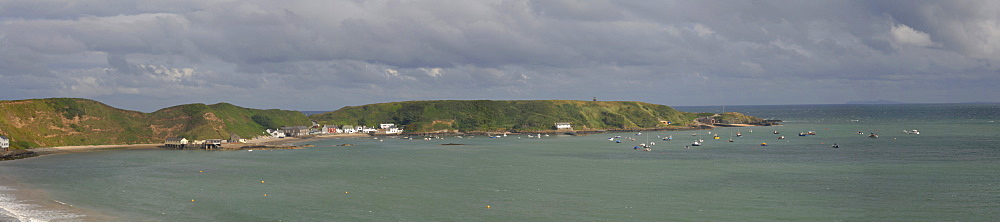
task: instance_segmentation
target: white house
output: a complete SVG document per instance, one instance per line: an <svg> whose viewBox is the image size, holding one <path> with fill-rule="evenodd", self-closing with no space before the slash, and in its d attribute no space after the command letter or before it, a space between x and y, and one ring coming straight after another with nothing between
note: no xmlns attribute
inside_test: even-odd
<svg viewBox="0 0 1000 222"><path fill-rule="evenodd" d="M399 134L403 133L403 130L399 128L395 127L391 127L385 132L388 134Z"/></svg>
<svg viewBox="0 0 1000 222"><path fill-rule="evenodd" d="M572 130L572 128L571 123L567 122L558 122L560 123L555 123L556 129L559 130Z"/></svg>
<svg viewBox="0 0 1000 222"><path fill-rule="evenodd" d="M353 133L357 133L359 131L351 125L345 125L341 127L341 129L342 133L353 134Z"/></svg>
<svg viewBox="0 0 1000 222"><path fill-rule="evenodd" d="M0 151L8 151L9 149L9 138L8 138L4 136L0 135Z"/></svg>
<svg viewBox="0 0 1000 222"><path fill-rule="evenodd" d="M277 130L267 129L266 132L268 134L273 138L283 138L286 136L285 133L280 130Z"/></svg>
<svg viewBox="0 0 1000 222"><path fill-rule="evenodd" d="M372 128L370 128L366 126L364 126L361 130L361 132L366 133L374 133L378 131L378 129Z"/></svg>
<svg viewBox="0 0 1000 222"><path fill-rule="evenodd" d="M353 129L355 129L356 133L370 133L377 132L378 130L374 128L371 128L367 126L357 126Z"/></svg>
<svg viewBox="0 0 1000 222"><path fill-rule="evenodd" d="M386 123L384 124L380 124L380 128L383 129L387 129L394 128L395 126L394 124L390 123Z"/></svg>

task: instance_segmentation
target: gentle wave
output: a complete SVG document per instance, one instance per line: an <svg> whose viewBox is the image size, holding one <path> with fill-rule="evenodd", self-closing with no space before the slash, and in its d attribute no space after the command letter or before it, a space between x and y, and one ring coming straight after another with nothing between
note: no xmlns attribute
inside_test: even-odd
<svg viewBox="0 0 1000 222"><path fill-rule="evenodd" d="M78 221L83 215L76 214L55 210L37 209L41 207L33 204L25 203L27 201L15 199L15 196L10 194L10 192L15 190L12 187L0 186L0 221L42 222L47 221Z"/></svg>

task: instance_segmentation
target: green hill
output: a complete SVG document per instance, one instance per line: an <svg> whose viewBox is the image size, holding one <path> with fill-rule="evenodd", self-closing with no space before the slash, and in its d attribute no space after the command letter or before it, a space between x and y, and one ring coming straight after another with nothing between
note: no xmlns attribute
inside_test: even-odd
<svg viewBox="0 0 1000 222"><path fill-rule="evenodd" d="M0 135L5 135L12 139L12 148L26 148L77 145L154 143L163 142L164 138L181 136L191 139L227 139L234 133L245 138L261 135L266 128L310 124L305 115L295 111L248 109L225 103L211 105L199 104L190 104L171 107L148 113L118 109L99 102L85 99L59 98L9 101L0 101Z"/></svg>
<svg viewBox="0 0 1000 222"><path fill-rule="evenodd" d="M309 116L313 119L325 124L374 126L381 123L394 123L405 127L406 132L431 132L447 130L456 130L464 132L483 131L530 131L553 130L555 122L570 122L576 130L659 128L667 127L666 122L670 122L672 126L682 127L693 123L697 117L715 115L681 112L668 106L639 102L611 101L580 101L558 100L521 101L457 100L441 100L439 101L414 101L374 104L344 107L336 111Z"/></svg>

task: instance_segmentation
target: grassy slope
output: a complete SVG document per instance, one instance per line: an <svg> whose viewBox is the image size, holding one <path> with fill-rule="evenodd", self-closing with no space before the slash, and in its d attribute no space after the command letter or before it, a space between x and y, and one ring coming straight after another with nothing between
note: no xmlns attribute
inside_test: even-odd
<svg viewBox="0 0 1000 222"><path fill-rule="evenodd" d="M11 144L13 148L21 148L68 145L123 143L132 143L149 141L153 139L148 126L143 124L144 113L117 109L95 101L88 100L57 98L59 99L40 99L13 101L0 101L0 134L6 135L12 139Z"/></svg>
<svg viewBox="0 0 1000 222"><path fill-rule="evenodd" d="M555 122L571 122L575 129L615 129L664 127L659 121L670 121L678 125L690 123L697 114L679 112L668 106L639 102L607 101L594 102L590 101L550 100L536 101L440 100L442 101L415 101L375 104L346 107L336 111L309 116L325 124L354 125L364 125L373 126L380 123L394 123L405 126L409 132L423 132L439 130L482 131L507 130L529 131L534 130L552 130Z"/></svg>
<svg viewBox="0 0 1000 222"><path fill-rule="evenodd" d="M12 148L24 148L76 145L154 143L162 142L165 137L184 136L190 139L229 138L232 132L244 138L262 134L266 125L273 127L308 124L309 120L303 114L294 111L249 109L223 103L211 105L197 104L181 105L163 109L152 113L146 113L118 109L95 101L83 99L56 98L10 101L0 101L0 135L5 135L12 139Z"/></svg>

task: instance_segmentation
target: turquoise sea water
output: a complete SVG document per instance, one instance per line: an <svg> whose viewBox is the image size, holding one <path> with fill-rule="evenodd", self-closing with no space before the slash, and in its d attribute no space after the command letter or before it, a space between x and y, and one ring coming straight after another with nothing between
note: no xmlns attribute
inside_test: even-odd
<svg viewBox="0 0 1000 222"><path fill-rule="evenodd" d="M991 221L1000 216L1000 122L1000 104L930 104L926 105L818 105L726 107L726 111L736 111L756 116L786 120L784 126L727 128L704 131L670 131L604 134L531 138L515 135L493 139L481 136L428 141L393 138L337 139L309 142L316 146L298 150L217 151L127 150L66 154L0 162L0 176L15 183L0 181L0 212L57 221L93 219L82 215L100 214L116 221L698 221ZM20 189L43 190L45 200L26 200L10 195ZM720 112L722 107L677 107L681 111ZM632 147L648 140L657 143L651 152L635 151ZM618 135L638 139L615 144L607 139ZM705 139L705 146L684 149L695 139ZM45 203L57 201L66 209L47 209ZM799 132L815 131L818 135L799 137ZM905 134L902 130L919 130L921 135ZM876 140L866 137L871 131L881 135ZM443 147L442 143L461 143L467 145ZM657 139L672 135L672 142ZM718 134L723 139L713 140L710 134ZM829 148L832 143L840 144L840 149ZM334 147L347 142L356 146ZM17 205L36 204L34 208Z"/></svg>

